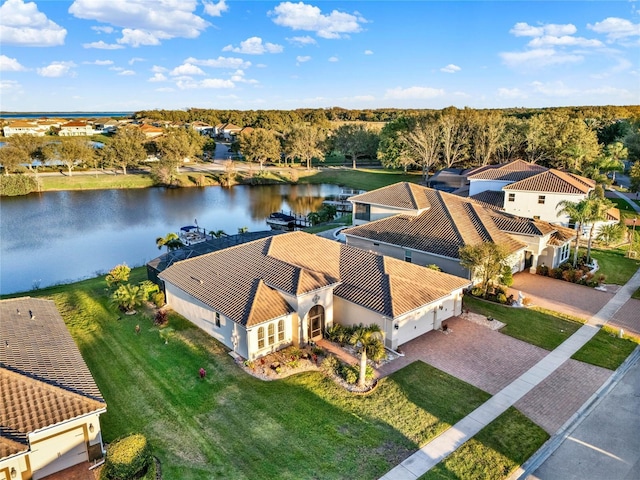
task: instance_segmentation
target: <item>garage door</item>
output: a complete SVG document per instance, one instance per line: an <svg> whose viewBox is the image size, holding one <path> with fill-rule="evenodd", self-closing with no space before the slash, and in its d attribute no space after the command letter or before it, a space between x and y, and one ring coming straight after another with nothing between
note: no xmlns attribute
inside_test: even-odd
<svg viewBox="0 0 640 480"><path fill-rule="evenodd" d="M432 330L434 326L434 316L433 312L425 312L422 318L406 320L400 327L398 331L398 345L401 345L411 340Z"/></svg>
<svg viewBox="0 0 640 480"><path fill-rule="evenodd" d="M81 427L37 443L33 444L30 458L33 471L33 479L37 480L85 461L88 461L88 456L83 430Z"/></svg>

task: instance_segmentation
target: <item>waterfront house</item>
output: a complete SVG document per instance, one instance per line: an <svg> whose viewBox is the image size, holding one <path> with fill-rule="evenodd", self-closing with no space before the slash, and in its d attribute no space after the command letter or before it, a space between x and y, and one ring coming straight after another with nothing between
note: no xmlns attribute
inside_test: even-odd
<svg viewBox="0 0 640 480"><path fill-rule="evenodd" d="M92 376L53 301L26 297L0 301L0 410L0 479L39 479L78 464L103 457L103 447L99 416L106 411L106 404Z"/></svg>
<svg viewBox="0 0 640 480"><path fill-rule="evenodd" d="M173 309L232 350L233 354L246 359L255 359L289 345L301 345L319 340L330 325L378 324L384 333L386 346L392 349L431 330L440 328L442 321L461 313L463 289L471 285L468 280L397 260L303 232L290 232L258 240L174 263L158 275L164 286L167 304Z"/></svg>

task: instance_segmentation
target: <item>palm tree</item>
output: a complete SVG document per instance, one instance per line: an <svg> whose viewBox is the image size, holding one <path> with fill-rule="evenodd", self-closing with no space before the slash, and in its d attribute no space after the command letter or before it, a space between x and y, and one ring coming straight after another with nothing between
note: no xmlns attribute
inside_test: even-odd
<svg viewBox="0 0 640 480"><path fill-rule="evenodd" d="M156 244L160 250L164 246L166 246L168 252L176 250L180 248L184 247L184 243L180 239L178 235L174 233L170 233L163 237L158 237L156 240Z"/></svg>
<svg viewBox="0 0 640 480"><path fill-rule="evenodd" d="M590 258L592 242L596 223L607 219L607 211L615 205L603 196L595 195L590 194L586 199L589 205L586 223L590 224L587 252L587 263L589 263L591 258Z"/></svg>
<svg viewBox="0 0 640 480"><path fill-rule="evenodd" d="M385 356L384 347L381 339L383 335L380 327L376 324L372 324L366 327L361 323L354 331L349 339L349 343L356 346L360 355L360 368L358 386L364 387L366 378L367 356L376 362Z"/></svg>
<svg viewBox="0 0 640 480"><path fill-rule="evenodd" d="M112 301L119 307L124 309L128 313L135 312L135 308L141 305L145 299L145 290L139 286L135 286L130 284L124 284L119 286L112 296Z"/></svg>
<svg viewBox="0 0 640 480"><path fill-rule="evenodd" d="M557 213L569 216L570 219L575 223L577 236L576 237L573 264L575 268L577 264L579 244L580 238L582 234L583 225L588 221L590 213L590 207L588 199L584 199L579 202L573 202L566 200L559 202L557 206Z"/></svg>
<svg viewBox="0 0 640 480"><path fill-rule="evenodd" d="M209 234L210 235L216 238L220 238L228 235L222 230L219 230L215 231L210 231Z"/></svg>

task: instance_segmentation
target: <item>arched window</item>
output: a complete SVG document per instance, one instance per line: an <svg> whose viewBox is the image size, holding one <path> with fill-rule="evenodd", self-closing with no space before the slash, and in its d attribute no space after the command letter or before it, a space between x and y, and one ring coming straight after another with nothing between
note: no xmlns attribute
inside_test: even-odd
<svg viewBox="0 0 640 480"><path fill-rule="evenodd" d="M283 321L282 319L278 321L278 341L280 342L284 341L284 334L285 336L284 327L284 319Z"/></svg>
<svg viewBox="0 0 640 480"><path fill-rule="evenodd" d="M259 327L258 330L258 348L260 349L264 348L265 344L265 334L264 327Z"/></svg>
<svg viewBox="0 0 640 480"><path fill-rule="evenodd" d="M275 327L273 323L270 323L268 326L268 343L269 345L273 345L275 341Z"/></svg>

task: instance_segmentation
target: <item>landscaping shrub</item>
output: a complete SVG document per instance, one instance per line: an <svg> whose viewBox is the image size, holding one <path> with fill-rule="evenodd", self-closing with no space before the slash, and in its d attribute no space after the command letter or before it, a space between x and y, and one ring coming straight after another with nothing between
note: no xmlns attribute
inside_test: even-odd
<svg viewBox="0 0 640 480"><path fill-rule="evenodd" d="M124 283L128 281L130 276L131 268L124 263L116 266L106 275L105 279L108 287L110 288L115 285L119 285Z"/></svg>
<svg viewBox="0 0 640 480"><path fill-rule="evenodd" d="M502 304L506 304L507 302L507 298L505 294L503 293L501 293L497 295L497 301Z"/></svg>
<svg viewBox="0 0 640 480"><path fill-rule="evenodd" d="M39 191L39 185L35 178L27 175L0 175L0 196L15 196L26 195L32 192Z"/></svg>
<svg viewBox="0 0 640 480"><path fill-rule="evenodd" d="M322 362L321 367L324 371L328 373L333 374L337 373L337 369L339 368L340 364L339 360L333 355L328 355Z"/></svg>
<svg viewBox="0 0 640 480"><path fill-rule="evenodd" d="M356 365L352 365L342 364L339 371L340 376L349 384L354 384L358 381L359 375L359 367Z"/></svg>
<svg viewBox="0 0 640 480"><path fill-rule="evenodd" d="M143 291L146 299L151 299L152 295L158 292L159 292L159 286L155 283L149 280L145 280L139 283L140 287Z"/></svg>
<svg viewBox="0 0 640 480"><path fill-rule="evenodd" d="M140 478L144 475L152 460L151 450L145 436L141 434L134 434L115 441L108 446L106 460L101 475L104 480L124 480Z"/></svg>
<svg viewBox="0 0 640 480"><path fill-rule="evenodd" d="M166 311L164 310L159 310L155 315L154 320L154 324L160 326L167 324L168 320L168 315Z"/></svg>
<svg viewBox="0 0 640 480"><path fill-rule="evenodd" d="M165 305L165 296L163 292L159 291L158 291L151 296L151 300L154 304L155 306L159 308Z"/></svg>

